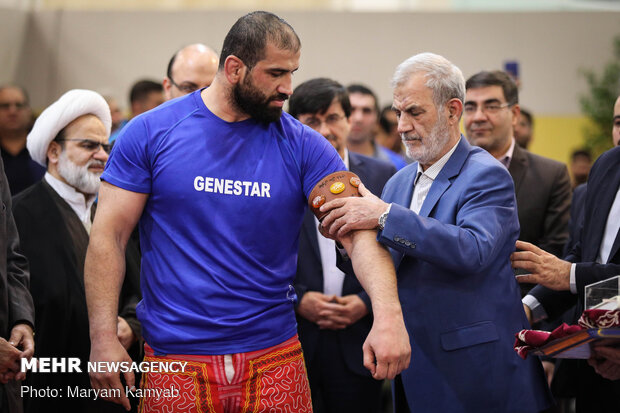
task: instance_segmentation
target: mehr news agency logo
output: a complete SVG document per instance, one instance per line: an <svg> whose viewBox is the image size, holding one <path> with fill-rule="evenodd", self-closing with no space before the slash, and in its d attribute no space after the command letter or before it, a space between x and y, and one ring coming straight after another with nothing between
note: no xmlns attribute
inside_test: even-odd
<svg viewBox="0 0 620 413"><path fill-rule="evenodd" d="M153 361L131 362L127 361L115 362L92 362L88 361L85 370L90 373L126 373L130 372L137 373L161 372L178 373L183 373L188 362L174 361ZM78 386L67 386L65 393L62 389L46 387L38 389L31 386L21 385L21 397L64 397L89 398L96 399L104 397L121 397L121 389L102 389L82 388ZM30 360L21 359L21 371L35 373L80 373L84 371L79 358L71 357L34 357ZM178 397L180 393L179 389L173 385L168 388L154 388L142 389L134 387L125 386L125 394L130 397L163 399L172 399Z"/></svg>

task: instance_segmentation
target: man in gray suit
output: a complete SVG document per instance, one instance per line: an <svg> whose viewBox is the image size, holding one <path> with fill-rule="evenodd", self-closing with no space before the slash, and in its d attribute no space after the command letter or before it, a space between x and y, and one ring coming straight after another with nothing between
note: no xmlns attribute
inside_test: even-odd
<svg viewBox="0 0 620 413"><path fill-rule="evenodd" d="M20 358L30 359L33 355L34 351L33 329L34 323L34 306L29 290L29 280L28 263L19 250L19 239L11 210L11 195L1 159L0 162L0 198L2 205L2 211L0 218L0 327L0 412L23 412L22 400L19 396L18 383L14 380L22 380L26 375L20 371Z"/></svg>
<svg viewBox="0 0 620 413"><path fill-rule="evenodd" d="M519 117L520 111L517 87L510 77L503 71L484 71L471 76L466 83L466 99L464 107L464 124L469 142L485 149L503 164L509 170L514 182L521 231L519 239L536 245L548 252L560 257L568 236L568 224L571 194L570 180L566 166L560 162L534 154L516 145L513 131Z"/></svg>

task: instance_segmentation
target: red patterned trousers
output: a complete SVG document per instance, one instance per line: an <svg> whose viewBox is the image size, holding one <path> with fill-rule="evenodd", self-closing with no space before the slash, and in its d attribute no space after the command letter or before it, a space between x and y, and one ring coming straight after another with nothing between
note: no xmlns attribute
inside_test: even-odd
<svg viewBox="0 0 620 413"><path fill-rule="evenodd" d="M145 344L145 361L155 361L168 362L172 361L187 362L184 371L180 373L151 372L143 374L140 388L146 390L140 404L140 412L145 413L181 412L188 413L273 412L312 412L310 391L299 339L295 336L280 344L266 349L245 353L232 354L228 356L220 355L199 356L195 355L176 355L156 356L150 346ZM149 392L148 389L168 389L167 397L148 396L157 392Z"/></svg>

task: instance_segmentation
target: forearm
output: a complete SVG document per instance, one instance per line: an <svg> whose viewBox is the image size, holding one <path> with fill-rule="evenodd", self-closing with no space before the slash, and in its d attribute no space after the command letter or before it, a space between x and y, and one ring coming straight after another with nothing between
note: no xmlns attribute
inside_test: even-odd
<svg viewBox="0 0 620 413"><path fill-rule="evenodd" d="M396 277L391 255L381 244L376 241L376 232L372 230L357 230L340 240L351 259L355 275L370 298L372 305L372 310L376 317L384 315L397 314L401 315L400 303L398 297Z"/></svg>
<svg viewBox="0 0 620 413"><path fill-rule="evenodd" d="M118 302L125 271L124 246L121 241L98 231L93 228L86 258L84 280L89 319L91 342L116 337L117 327Z"/></svg>

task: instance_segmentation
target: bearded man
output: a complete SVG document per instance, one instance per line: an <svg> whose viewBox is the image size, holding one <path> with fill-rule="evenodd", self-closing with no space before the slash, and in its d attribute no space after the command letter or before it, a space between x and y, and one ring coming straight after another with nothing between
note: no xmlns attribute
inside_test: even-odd
<svg viewBox="0 0 620 413"><path fill-rule="evenodd" d="M313 188L324 188L340 195L347 184L364 186L349 178L338 152L321 135L281 111L285 101L292 93L292 76L299 66L300 41L290 24L268 12L254 12L240 18L225 37L218 71L211 86L171 101L132 120L122 132L106 166L85 266L85 278L92 342L91 361L124 361L129 359L116 337L115 309L123 272L123 245L139 220L142 261L143 299L138 306L138 316L143 325L146 361L187 362L187 369L178 373L145 372L142 389L142 412L312 411L301 347L296 333L294 280L300 228L309 198L315 211L326 198L312 195ZM377 243L375 231L359 231L341 239L373 306L374 322L364 345L364 363L376 379L392 378L409 363L410 348L397 295L395 274L388 252ZM109 398L131 408L117 372L91 372L91 382L96 389L119 389L121 396ZM148 395L174 387L182 393L168 399ZM132 372L123 374L129 390L134 383ZM343 179L330 185L330 179Z"/></svg>
<svg viewBox="0 0 620 413"><path fill-rule="evenodd" d="M103 97L93 91L83 90L71 90L42 112L27 139L27 147L34 161L47 168L43 179L18 195L13 202L13 211L24 253L29 259L31 270L31 291L35 305L36 357L80 357L83 373L28 373L26 383L34 389L58 389L65 397L31 397L24 395L26 412L55 411L74 411L87 412L118 407L109 403L85 398L68 397L67 388L87 389L90 385L86 368L90 347L88 332L88 318L84 292L83 269L96 196L109 149L108 140L111 124L110 110ZM119 318L118 330L126 341L132 341L133 332L124 318Z"/></svg>

